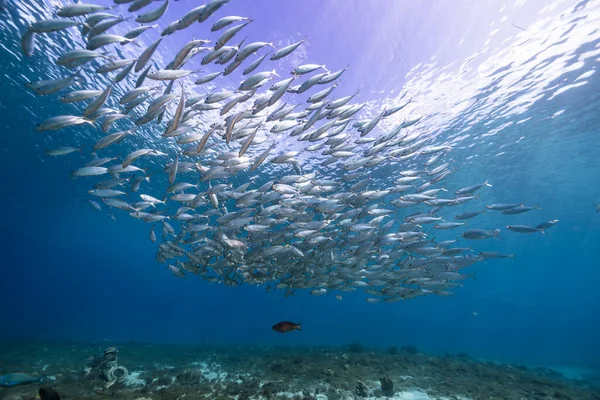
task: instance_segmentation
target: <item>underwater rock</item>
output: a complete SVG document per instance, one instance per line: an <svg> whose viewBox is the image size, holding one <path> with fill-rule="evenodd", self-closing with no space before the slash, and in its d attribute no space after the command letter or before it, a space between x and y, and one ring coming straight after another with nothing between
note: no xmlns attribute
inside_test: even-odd
<svg viewBox="0 0 600 400"><path fill-rule="evenodd" d="M5 397L4 397L0 400L23 400L23 397L22 397L18 395L10 395Z"/></svg>
<svg viewBox="0 0 600 400"><path fill-rule="evenodd" d="M156 386L168 386L172 384L172 378L169 376L165 375L165 376L160 377L155 381Z"/></svg>
<svg viewBox="0 0 600 400"><path fill-rule="evenodd" d="M109 382L111 381L108 375L110 371L114 371L115 368L117 368L117 350L115 347L111 347L104 350L103 354L95 357L94 358L89 366L87 367L85 377L89 380L93 380L97 379L102 380Z"/></svg>
<svg viewBox="0 0 600 400"><path fill-rule="evenodd" d="M368 391L366 385L361 381L357 381L357 383L355 389L355 394L360 397L367 397L368 395Z"/></svg>
<svg viewBox="0 0 600 400"><path fill-rule="evenodd" d="M137 378L145 383L145 385L149 385L153 383L155 377L151 372L147 371L141 371L137 377Z"/></svg>
<svg viewBox="0 0 600 400"><path fill-rule="evenodd" d="M411 345L406 345L401 348L401 351L406 354L414 355L419 353L418 349L415 346Z"/></svg>
<svg viewBox="0 0 600 400"><path fill-rule="evenodd" d="M388 376L384 376L380 378L381 389L384 395L390 397L394 395L394 386L392 380Z"/></svg>
<svg viewBox="0 0 600 400"><path fill-rule="evenodd" d="M283 382L277 382L272 381L264 383L260 389L260 393L259 394L267 398L270 398L276 395L276 393L285 391L287 388Z"/></svg>
<svg viewBox="0 0 600 400"><path fill-rule="evenodd" d="M356 354L362 353L364 351L364 347L360 343L356 342L352 342L348 347L348 351L351 353Z"/></svg>
<svg viewBox="0 0 600 400"><path fill-rule="evenodd" d="M203 380L203 375L201 370L195 369L187 369L176 375L176 380L178 383L189 384L194 384L199 382Z"/></svg>
<svg viewBox="0 0 600 400"><path fill-rule="evenodd" d="M41 400L61 400L60 396L57 391L50 387L43 387L38 390L38 398Z"/></svg>

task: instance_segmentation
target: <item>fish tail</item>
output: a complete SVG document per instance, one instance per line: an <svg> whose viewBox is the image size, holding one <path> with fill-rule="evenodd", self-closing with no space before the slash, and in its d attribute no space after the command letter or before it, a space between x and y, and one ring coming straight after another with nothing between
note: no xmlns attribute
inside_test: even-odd
<svg viewBox="0 0 600 400"><path fill-rule="evenodd" d="M484 183L484 186L492 187L492 186L487 179Z"/></svg>
<svg viewBox="0 0 600 400"><path fill-rule="evenodd" d="M302 328L301 323L297 323L299 324L296 324L295 328L296 330L300 330L301 332Z"/></svg>
<svg viewBox="0 0 600 400"><path fill-rule="evenodd" d="M122 44L124 42L133 44L135 46L138 48L139 48L143 47L134 39L129 39L120 43Z"/></svg>

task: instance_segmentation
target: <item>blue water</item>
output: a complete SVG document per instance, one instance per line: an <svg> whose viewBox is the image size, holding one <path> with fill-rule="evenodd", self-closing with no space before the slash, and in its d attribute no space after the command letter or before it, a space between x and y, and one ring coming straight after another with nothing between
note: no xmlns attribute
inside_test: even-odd
<svg viewBox="0 0 600 400"><path fill-rule="evenodd" d="M90 185L84 180L71 180L69 173L86 162L81 154L52 158L43 154L44 147L93 143L85 129L42 133L34 132L35 123L71 109L51 96L37 97L22 86L29 80L47 79L53 70L44 52L58 51L69 42L61 34L52 36L57 48L44 47L31 59L24 59L19 50L20 30L44 9L39 3L9 1L0 23L0 191L2 270L0 281L1 339L65 340L118 342L235 343L294 345L362 343L367 346L414 345L429 352L466 352L475 357L508 362L600 368L600 291L600 215L592 204L600 202L600 80L596 72L600 55L600 1L397 1L304 1L286 2L233 0L210 19L203 31L194 25L200 37L216 19L226 15L248 15L255 19L246 32L252 39L288 43L307 37L309 42L295 60L325 64L334 71L351 64L335 94L338 98L360 90L360 102L368 103L362 119L408 92L414 101L414 112L428 115L419 128L453 143L454 175L444 182L450 191L488 179L494 186L480 192L482 204L520 202L543 207L517 217L488 213L478 218L489 228L515 224L535 225L555 218L561 221L544 235L525 235L504 231L503 239L474 244L474 249L516 253L516 260L493 260L473 266L477 279L465 281L453 297L424 297L391 304L367 304L363 293L345 293L342 302L329 295L314 297L299 289L293 297L284 298L281 291L266 293L265 288L246 285L234 287L206 282L191 274L180 280L155 260L155 245L148 239L148 225L116 211L116 222L84 203ZM281 320L301 321L304 330L281 336L271 331L271 325ZM175 20L196 2L185 0L172 4L162 22ZM167 38L161 57L168 61L188 37ZM396 166L392 164L376 172L382 176L394 176ZM149 43L159 37L154 31L144 39ZM289 70L295 65L290 57L283 66ZM245 183L240 177L233 186Z"/></svg>

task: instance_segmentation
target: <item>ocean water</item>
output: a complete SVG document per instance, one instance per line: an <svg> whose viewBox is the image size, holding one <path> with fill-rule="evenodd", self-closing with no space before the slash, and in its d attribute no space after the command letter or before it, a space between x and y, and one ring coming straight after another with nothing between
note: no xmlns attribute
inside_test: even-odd
<svg viewBox="0 0 600 400"><path fill-rule="evenodd" d="M66 72L52 62L62 52L82 44L77 28L42 36L32 57L23 57L19 43L28 23L51 16L60 1L7 1L0 14L0 195L2 265L0 303L4 365L19 366L13 343L52 349L53 343L76 343L91 355L105 347L137 343L137 357L144 357L144 344L182 349L212 346L229 349L279 346L284 349L358 346L376 354L390 347L412 346L431 356L465 353L476 360L554 369L569 378L600 382L600 291L600 216L594 204L600 203L600 82L597 71L600 60L600 1L535 0L493 1L303 1L232 0L205 22L166 38L152 60L162 68L191 37L216 40L221 32L210 33L210 24L227 15L250 16L254 21L231 42L266 40L279 48L305 38L307 42L274 66L263 64L260 70L276 68L283 79L294 66L307 63L325 64L332 72L349 66L332 95L334 99L359 92L353 103L365 103L356 120L373 118L381 109L412 99L407 107L376 128L370 136L378 137L404 118L424 117L408 130L431 138L428 144L452 146L447 155L453 173L440 184L449 192L488 180L492 186L481 188L475 201L438 212L449 222L456 213L479 210L493 203L520 203L541 208L515 216L489 211L469 222L470 228L501 229L501 238L460 242L476 251L495 251L515 255L515 259L487 260L465 270L476 278L466 280L448 296L423 296L398 302L370 304L362 291L313 296L301 288L287 298L282 290L266 291L267 285L211 283L191 273L180 279L155 259L156 245L149 240L149 225L117 209L112 220L105 205L100 213L86 202L93 178L71 179L70 173L90 160L90 148L100 136L99 129L87 126L49 132L35 132L36 123L53 116L80 112L83 108L58 102L59 95L38 96L24 86L27 82L64 76ZM106 154L121 157L137 148L150 147L173 154L174 145L147 127ZM259 184L295 172L291 166L265 163L257 172L246 171L214 183ZM417 168L419 164L390 159L368 172L372 189L385 189L401 170ZM298 158L304 173L317 172L323 179L340 180L347 173L338 166L321 166L324 156L304 151ZM148 188L168 186L162 156L138 161L154 173ZM194 89L198 95L237 87L242 78L235 73ZM199 4L190 0L174 1L158 23L162 28ZM131 58L160 36L156 29L141 36L138 45L119 46L117 52ZM507 224L534 225L556 219L560 221L544 233L520 234L506 229ZM302 323L302 331L278 335L270 327L283 319ZM295 138L282 135L271 155L303 148ZM87 146L83 152L49 158L43 150L60 146ZM460 232L428 229L437 241L456 239ZM200 66L199 56L184 68L210 73L223 66ZM85 73L86 82L91 86L104 86L108 79ZM123 34L138 24L128 19L111 32ZM201 115L202 128L220 119L216 113ZM255 158L271 138L267 132L264 145L252 146L249 155ZM153 353L154 363L165 363L166 351ZM410 211L396 208L391 218L403 219ZM222 153L227 147L219 142L213 148ZM128 14L124 5L111 12ZM0 365L0 374L14 372ZM255 357L278 358L275 353Z"/></svg>

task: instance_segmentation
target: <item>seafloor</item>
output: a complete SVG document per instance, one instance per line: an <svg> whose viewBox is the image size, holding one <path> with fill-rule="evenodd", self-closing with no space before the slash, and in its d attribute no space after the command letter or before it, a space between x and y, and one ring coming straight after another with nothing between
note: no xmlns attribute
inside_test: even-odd
<svg viewBox="0 0 600 400"><path fill-rule="evenodd" d="M361 346L284 348L239 346L184 346L137 344L123 344L118 346L118 365L126 367L129 372L128 378L110 385L100 378L90 379L87 368L95 357L103 353L108 344L26 343L2 343L0 347L0 375L15 372L25 372L35 376L49 376L44 384L35 383L6 389L0 387L0 400L27 400L35 397L39 385L52 386L61 394L61 398L82 400L95 399L168 400L225 399L369 399L384 398L419 400L424 399L522 400L547 399L600 400L600 389L588 381L568 379L551 370L477 361L465 355L436 357L420 353L414 347L392 348L385 350L366 349Z"/></svg>

